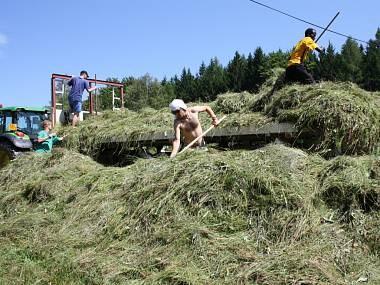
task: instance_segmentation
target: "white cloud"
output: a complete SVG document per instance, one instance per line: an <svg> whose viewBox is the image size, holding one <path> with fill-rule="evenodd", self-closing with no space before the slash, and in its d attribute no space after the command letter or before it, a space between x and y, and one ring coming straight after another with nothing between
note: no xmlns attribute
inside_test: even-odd
<svg viewBox="0 0 380 285"><path fill-rule="evenodd" d="M3 46L7 44L8 43L8 39L6 35L1 33L0 34L0 46Z"/></svg>

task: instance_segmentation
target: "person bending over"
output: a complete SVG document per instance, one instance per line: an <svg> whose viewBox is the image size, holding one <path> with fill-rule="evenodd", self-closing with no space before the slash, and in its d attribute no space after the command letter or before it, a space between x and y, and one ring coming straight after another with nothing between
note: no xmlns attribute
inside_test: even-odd
<svg viewBox="0 0 380 285"><path fill-rule="evenodd" d="M198 112L207 112L212 120L212 124L216 126L218 125L219 121L212 109L208 106L201 106L187 107L183 100L179 99L174 99L169 105L170 110L175 117L174 120L174 132L175 134L173 142L172 152L170 157L172 158L176 156L180 148L181 131L184 138L184 143L185 145L189 144L203 133L202 128L198 116ZM194 147L201 147L205 146L204 138L200 138L194 145Z"/></svg>

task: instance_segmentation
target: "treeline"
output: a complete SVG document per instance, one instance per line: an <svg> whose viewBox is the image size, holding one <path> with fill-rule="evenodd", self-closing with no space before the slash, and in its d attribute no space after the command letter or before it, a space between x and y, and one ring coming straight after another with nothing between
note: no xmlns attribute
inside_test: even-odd
<svg viewBox="0 0 380 285"><path fill-rule="evenodd" d="M139 78L130 77L122 79L121 82L125 84L125 107L134 110L144 107L160 108L168 105L171 100L175 98L182 98L185 102L204 101L210 101L215 99L217 95L228 91L239 92L245 90L253 93L257 92L262 84L268 77L272 68L286 66L287 59L289 54L280 50L270 53L267 56L259 46L252 55L251 52L247 57L236 52L234 57L225 68L216 57L211 59L207 66L203 61L197 73L193 74L190 69L184 68L179 76L177 75L169 79L164 78L161 82L147 74ZM107 109L112 108L112 88L104 88L100 90L100 95L101 109ZM109 78L108 80L119 82L116 78Z"/></svg>
<svg viewBox="0 0 380 285"><path fill-rule="evenodd" d="M235 92L247 91L253 93L257 92L270 75L273 68L279 67L286 68L289 53L281 50L265 54L259 46L252 55L250 52L247 56L236 52L233 58L226 66L222 65L216 57L211 59L207 66L203 61L197 73L193 74L190 69L184 68L180 74L169 79L164 78L161 82L147 74L139 78L128 77L121 80L125 85L125 107L133 110L137 110L143 107L161 108L167 106L170 101L175 98L182 98L185 102L208 101L214 100L217 95L228 91ZM380 29L378 29L374 40L369 40L369 45L365 48L352 39L347 39L338 52L330 42L325 53L320 55L312 54L309 59L307 66L317 80L332 81L350 81L356 83L366 90L375 91L380 91ZM112 109L112 88L104 88L99 90L98 99L98 110ZM121 82L115 77L107 80Z"/></svg>

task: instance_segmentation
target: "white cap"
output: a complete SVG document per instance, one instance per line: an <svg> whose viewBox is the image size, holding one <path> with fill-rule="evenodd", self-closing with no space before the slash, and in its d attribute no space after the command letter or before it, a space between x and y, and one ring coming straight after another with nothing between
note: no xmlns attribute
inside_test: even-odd
<svg viewBox="0 0 380 285"><path fill-rule="evenodd" d="M183 100L179 99L174 99L169 105L169 107L172 113L173 112L180 110L178 109L182 109L186 110L187 108L187 107Z"/></svg>

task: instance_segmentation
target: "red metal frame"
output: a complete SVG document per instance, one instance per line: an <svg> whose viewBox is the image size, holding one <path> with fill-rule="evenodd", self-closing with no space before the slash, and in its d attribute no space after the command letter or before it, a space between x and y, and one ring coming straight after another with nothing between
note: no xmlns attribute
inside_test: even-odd
<svg viewBox="0 0 380 285"><path fill-rule="evenodd" d="M57 74L53 73L51 77L51 103L52 111L51 109L52 114L51 114L53 127L56 123L56 105L57 101L56 99L55 84L55 80L58 79L69 80L73 77L68 75ZM94 79L89 79L85 79L90 83L90 88L94 82L96 84L101 84L115 87L120 88L121 106L121 108L124 108L124 84L102 80ZM94 96L91 91L89 95L89 110L90 114L94 114Z"/></svg>

